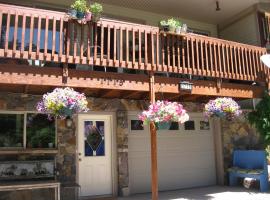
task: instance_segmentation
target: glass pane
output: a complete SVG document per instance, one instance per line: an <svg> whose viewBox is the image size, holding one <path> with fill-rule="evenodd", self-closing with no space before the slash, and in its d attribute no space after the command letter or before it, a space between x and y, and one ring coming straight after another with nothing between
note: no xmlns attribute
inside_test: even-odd
<svg viewBox="0 0 270 200"><path fill-rule="evenodd" d="M210 125L209 121L200 121L200 130L210 130Z"/></svg>
<svg viewBox="0 0 270 200"><path fill-rule="evenodd" d="M85 142L84 140L85 146L85 156L104 156L105 154L105 149L104 142L105 144L104 137L104 121L85 121L84 124L84 130Z"/></svg>
<svg viewBox="0 0 270 200"><path fill-rule="evenodd" d="M140 120L131 120L131 130L144 130L143 122Z"/></svg>
<svg viewBox="0 0 270 200"><path fill-rule="evenodd" d="M170 127L169 130L179 130L179 123L177 122L172 122Z"/></svg>
<svg viewBox="0 0 270 200"><path fill-rule="evenodd" d="M55 125L55 121L54 119L50 120L48 119L47 115L41 114L32 113L28 113L27 116L26 128L27 142L27 148L54 148L55 146L55 138L56 134Z"/></svg>
<svg viewBox="0 0 270 200"><path fill-rule="evenodd" d="M185 130L195 130L195 122L193 121L188 121L184 123L184 126Z"/></svg>
<svg viewBox="0 0 270 200"><path fill-rule="evenodd" d="M24 115L22 114L0 114L0 147L23 147L23 139Z"/></svg>

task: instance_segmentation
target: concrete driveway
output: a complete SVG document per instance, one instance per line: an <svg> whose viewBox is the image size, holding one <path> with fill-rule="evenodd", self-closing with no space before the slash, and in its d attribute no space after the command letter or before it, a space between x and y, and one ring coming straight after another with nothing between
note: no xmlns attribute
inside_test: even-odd
<svg viewBox="0 0 270 200"><path fill-rule="evenodd" d="M159 200L270 200L270 192L266 193L261 193L257 190L255 189L246 189L242 187L228 187L215 186L211 187L207 187L201 188L189 189L174 191L164 192L160 192L159 196ZM136 195L128 197L120 197L116 199L120 200L151 200L151 194L139 194L141 195Z"/></svg>

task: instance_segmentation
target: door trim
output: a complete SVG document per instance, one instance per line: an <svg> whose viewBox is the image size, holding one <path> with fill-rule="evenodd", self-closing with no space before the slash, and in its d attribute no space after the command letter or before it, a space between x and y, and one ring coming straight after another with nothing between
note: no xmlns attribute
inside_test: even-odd
<svg viewBox="0 0 270 200"><path fill-rule="evenodd" d="M75 131L76 137L76 183L79 183L79 169L78 150L78 136L79 130L78 123L79 125L80 116L91 116L96 115L105 116L109 116L110 120L110 125L112 130L111 133L111 165L112 185L112 196L117 196L118 192L118 184L117 162L117 144L116 125L116 113L114 112L98 112L90 111L87 113L78 114L76 117L76 133Z"/></svg>

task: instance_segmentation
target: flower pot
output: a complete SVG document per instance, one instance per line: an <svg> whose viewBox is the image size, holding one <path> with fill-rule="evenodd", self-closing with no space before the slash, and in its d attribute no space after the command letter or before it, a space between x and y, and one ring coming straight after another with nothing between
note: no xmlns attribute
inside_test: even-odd
<svg viewBox="0 0 270 200"><path fill-rule="evenodd" d="M80 19L84 18L85 13L80 11L77 11L77 18Z"/></svg>
<svg viewBox="0 0 270 200"><path fill-rule="evenodd" d="M174 26L169 26L169 32L175 33L176 27Z"/></svg>
<svg viewBox="0 0 270 200"><path fill-rule="evenodd" d="M91 12L87 12L86 11L85 16L86 21L91 21L92 17L92 13Z"/></svg>
<svg viewBox="0 0 270 200"><path fill-rule="evenodd" d="M154 123L156 124L156 128L159 130L169 130L170 126L171 126L171 122L160 122L158 123Z"/></svg>
<svg viewBox="0 0 270 200"><path fill-rule="evenodd" d="M179 27L181 26L177 27L175 31L176 31L176 34L180 34L181 32L181 27Z"/></svg>
<svg viewBox="0 0 270 200"><path fill-rule="evenodd" d="M48 143L48 148L53 148L54 144L52 143Z"/></svg>
<svg viewBox="0 0 270 200"><path fill-rule="evenodd" d="M93 14L92 17L92 21L94 22L98 22L100 19L101 15L99 14Z"/></svg>
<svg viewBox="0 0 270 200"><path fill-rule="evenodd" d="M77 18L77 11L73 9L71 9L68 11L68 15L72 18Z"/></svg>

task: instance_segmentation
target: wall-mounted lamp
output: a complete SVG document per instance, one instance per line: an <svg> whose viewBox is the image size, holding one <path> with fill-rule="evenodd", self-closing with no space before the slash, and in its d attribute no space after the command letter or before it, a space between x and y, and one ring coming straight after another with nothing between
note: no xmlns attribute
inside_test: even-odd
<svg viewBox="0 0 270 200"><path fill-rule="evenodd" d="M70 128L71 127L72 127L73 122L71 118L69 117L67 117L66 120L66 127Z"/></svg>
<svg viewBox="0 0 270 200"><path fill-rule="evenodd" d="M193 83L185 81L181 81L180 83L179 81L179 87L180 91L184 91L191 92L193 87Z"/></svg>
<svg viewBox="0 0 270 200"><path fill-rule="evenodd" d="M260 57L260 58L263 63L269 68L270 68L270 54L267 54Z"/></svg>

